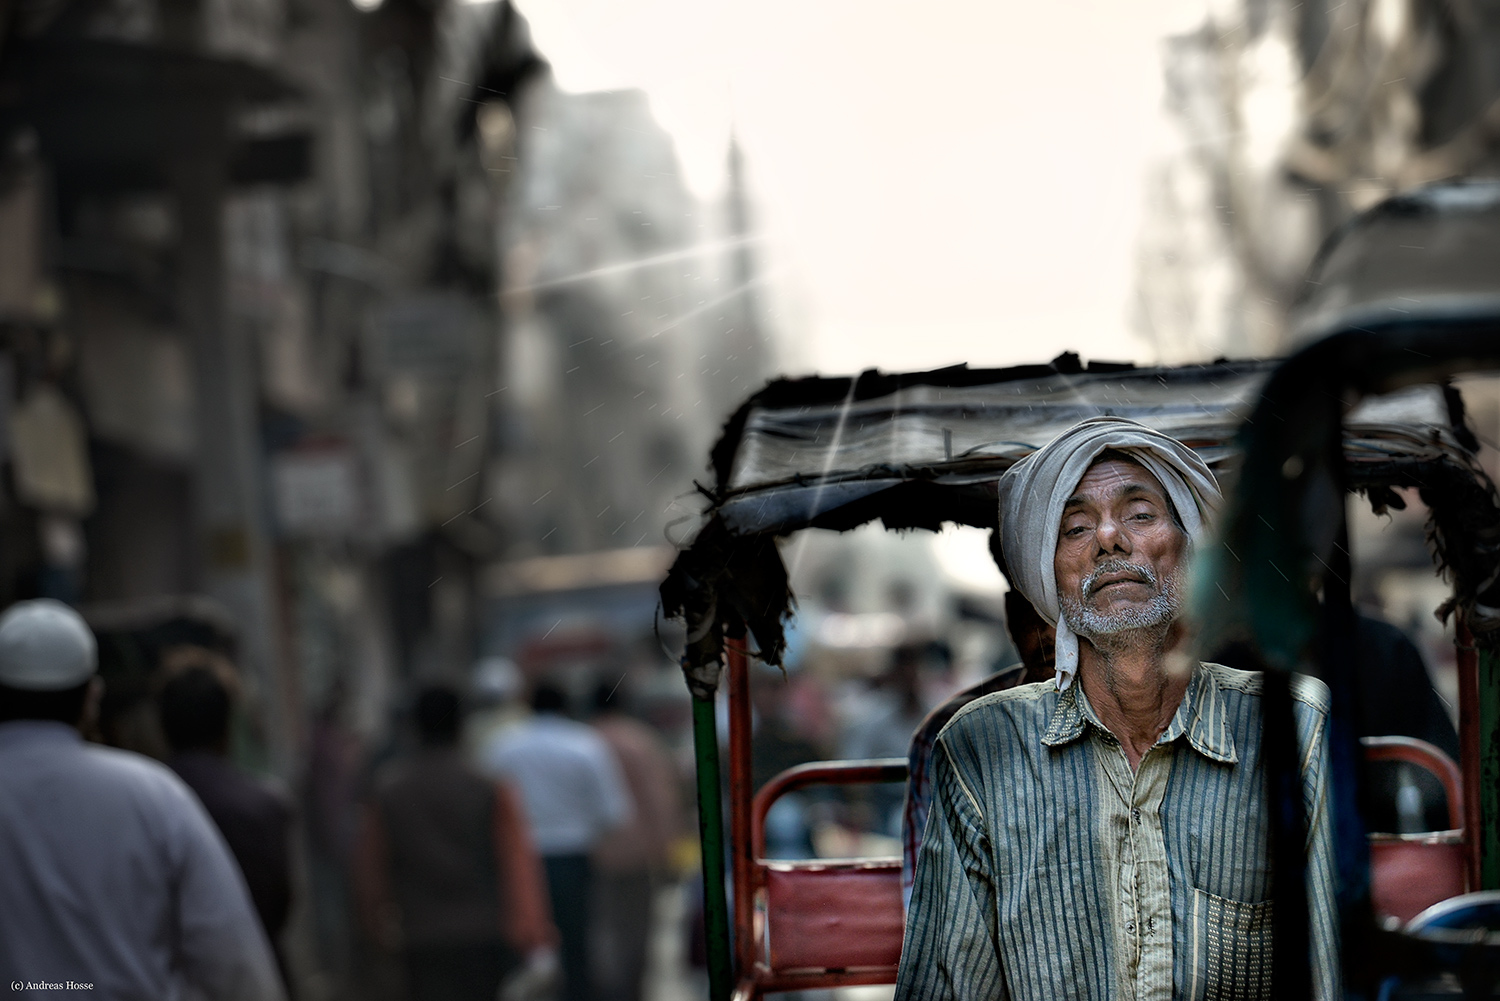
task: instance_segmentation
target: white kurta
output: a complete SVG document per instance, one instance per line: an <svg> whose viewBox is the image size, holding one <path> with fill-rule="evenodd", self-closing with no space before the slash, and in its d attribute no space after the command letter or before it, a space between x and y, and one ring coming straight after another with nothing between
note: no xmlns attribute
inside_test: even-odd
<svg viewBox="0 0 1500 1001"><path fill-rule="evenodd" d="M43 991L99 999L279 1001L284 995L272 955L233 856L197 798L168 768L138 754L87 744L73 728L53 721L0 722L0 987L12 988L16 982L64 985L69 981L92 987Z"/></svg>

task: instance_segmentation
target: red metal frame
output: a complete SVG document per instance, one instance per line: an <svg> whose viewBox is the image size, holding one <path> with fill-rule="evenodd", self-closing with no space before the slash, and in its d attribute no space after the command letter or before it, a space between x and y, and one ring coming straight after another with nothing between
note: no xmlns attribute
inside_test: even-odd
<svg viewBox="0 0 1500 1001"><path fill-rule="evenodd" d="M1460 768L1441 750L1428 742L1406 736L1378 736L1361 738L1365 759L1370 762L1391 761L1405 762L1429 771L1442 783L1447 801L1450 830L1468 829L1466 814L1468 799L1465 795L1463 777Z"/></svg>
<svg viewBox="0 0 1500 1001"><path fill-rule="evenodd" d="M729 721L730 847L732 867L736 980L733 1001L753 1001L766 992L894 983L895 963L774 970L767 946L767 924L774 909L769 883L810 889L815 881L836 895L850 888L892 888L899 894L900 858L790 861L764 861L764 819L775 801L788 792L813 784L858 784L905 780L907 763L900 759L818 762L791 768L774 777L752 798L752 743L748 656L742 641L732 640L727 645L727 689ZM825 915L834 925L845 915ZM857 935L859 929L849 928L846 933Z"/></svg>
<svg viewBox="0 0 1500 1001"><path fill-rule="evenodd" d="M752 855L757 862L764 856L765 844L764 822L770 808L776 800L787 793L812 785L821 784L835 785L904 782L907 776L907 764L905 759L891 759L812 762L787 769L770 780L754 796L751 814Z"/></svg>
<svg viewBox="0 0 1500 1001"><path fill-rule="evenodd" d="M729 727L730 847L733 894L733 926L737 977L742 978L753 967L754 953L753 917L754 906L752 837L750 819L750 804L752 793L752 723L749 693L748 660L743 637L727 641L727 688Z"/></svg>
<svg viewBox="0 0 1500 1001"><path fill-rule="evenodd" d="M1369 838L1371 858L1371 895L1377 914L1408 921L1431 905L1470 889L1467 842L1472 841L1465 829L1465 796L1460 768L1443 752L1427 742L1404 736L1363 737L1361 741L1366 761L1400 761L1432 773L1444 787L1448 811L1448 830L1415 834L1370 833Z"/></svg>

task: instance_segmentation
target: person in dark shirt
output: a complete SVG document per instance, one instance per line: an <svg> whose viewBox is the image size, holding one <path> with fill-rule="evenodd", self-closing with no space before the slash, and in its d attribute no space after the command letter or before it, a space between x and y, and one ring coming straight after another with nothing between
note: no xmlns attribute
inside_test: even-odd
<svg viewBox="0 0 1500 1001"><path fill-rule="evenodd" d="M197 795L226 841L242 872L253 903L285 977L286 970L278 937L286 922L292 899L289 846L291 811L287 798L235 766L227 757L232 692L211 666L193 665L173 673L158 695L161 726L172 753L167 763Z"/></svg>
<svg viewBox="0 0 1500 1001"><path fill-rule="evenodd" d="M403 954L410 1001L493 1001L502 981L526 959L528 970L553 963L556 939L539 857L530 837L519 797L506 782L485 777L469 764L459 746L461 719L459 695L449 688L435 684L418 694L415 717L422 747L416 754L382 768L364 815L357 856L362 916L374 940Z"/></svg>
<svg viewBox="0 0 1500 1001"><path fill-rule="evenodd" d="M1461 756L1457 730L1439 695L1418 649L1399 627L1360 612L1355 621L1355 661L1359 674L1354 693L1356 736L1406 736L1429 742L1457 762ZM1442 830L1449 826L1445 795L1440 780L1426 771L1391 762L1371 766L1365 819L1371 830L1405 833ZM1405 794L1416 792L1414 802Z"/></svg>
<svg viewBox="0 0 1500 1001"><path fill-rule="evenodd" d="M1400 628L1364 612L1357 612L1354 621L1354 659L1357 679L1351 694L1355 737L1407 736L1428 742L1457 762L1461 754L1457 731L1417 647ZM1440 779L1425 770L1396 762L1378 762L1367 767L1363 821L1371 832L1412 833L1443 830L1449 826L1446 799ZM1245 643L1234 642L1214 652L1210 660L1232 666L1253 669L1256 665Z"/></svg>
<svg viewBox="0 0 1500 1001"><path fill-rule="evenodd" d="M1436 746L1456 761L1460 755L1459 739L1453 721L1435 688L1420 652L1400 628L1372 616L1359 613L1355 624L1356 662L1359 669L1359 681L1355 693L1358 736L1400 735L1421 739Z"/></svg>

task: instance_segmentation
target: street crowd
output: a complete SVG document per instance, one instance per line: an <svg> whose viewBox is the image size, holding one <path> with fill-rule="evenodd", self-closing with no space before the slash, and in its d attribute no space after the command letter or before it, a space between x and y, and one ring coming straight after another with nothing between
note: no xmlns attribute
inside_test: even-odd
<svg viewBox="0 0 1500 1001"><path fill-rule="evenodd" d="M208 651L174 650L153 698L168 752L163 761L93 741L103 693L96 636L78 613L64 603L41 599L16 603L0 617L0 981L21 997L83 990L98 998L270 1001L296 997L301 989L283 946L298 887L318 882L297 876L296 797L237 766L230 755L231 725L241 691L233 665ZM677 770L655 729L620 710L629 689L601 686L588 723L571 718L569 693L545 679L531 686L527 707L515 667L505 664L481 727L464 725L475 693L445 684L422 685L410 702L414 747L368 766L357 792L345 883L363 948L391 958L411 1001L491 1001L498 996L633 1001L641 996L655 896L682 825ZM307 826L316 829L329 794L310 781ZM330 754L324 732L314 734L311 774Z"/></svg>

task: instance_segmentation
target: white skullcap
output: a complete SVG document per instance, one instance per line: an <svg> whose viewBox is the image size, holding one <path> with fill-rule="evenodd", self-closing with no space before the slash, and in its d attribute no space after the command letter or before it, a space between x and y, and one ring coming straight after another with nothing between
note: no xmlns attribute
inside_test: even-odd
<svg viewBox="0 0 1500 1001"><path fill-rule="evenodd" d="M61 602L50 599L38 599L15 603L0 618L0 683L11 688L34 691L61 691L81 685L93 676L97 667L97 647L94 635L79 614Z"/></svg>
<svg viewBox="0 0 1500 1001"><path fill-rule="evenodd" d="M999 480L999 519L1007 576L1044 618L1056 626L1056 684L1062 690L1071 684L1078 665L1078 639L1062 618L1054 568L1054 559L1064 506L1084 475L1102 453L1108 450L1123 452L1149 470L1162 483L1190 540L1197 543L1222 498L1215 476L1195 451L1177 440L1134 421L1116 417L1097 417L1084 420L1012 466Z"/></svg>
<svg viewBox="0 0 1500 1001"><path fill-rule="evenodd" d="M477 697L483 700L497 702L511 701L520 697L524 688L524 679L519 669L513 661L503 656L489 656L480 659L475 667L471 681L471 691Z"/></svg>

